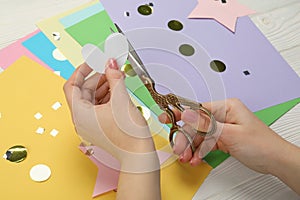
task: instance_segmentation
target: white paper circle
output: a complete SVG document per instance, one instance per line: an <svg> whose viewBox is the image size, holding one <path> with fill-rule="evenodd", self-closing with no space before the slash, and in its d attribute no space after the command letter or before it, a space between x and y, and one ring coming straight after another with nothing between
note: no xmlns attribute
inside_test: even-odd
<svg viewBox="0 0 300 200"><path fill-rule="evenodd" d="M38 164L38 165L33 166L30 171L30 176L33 181L40 182L46 181L51 176L51 172L50 168L46 165L42 164Z"/></svg>
<svg viewBox="0 0 300 200"><path fill-rule="evenodd" d="M52 55L55 59L59 61L64 61L68 59L62 54L60 50L56 48L56 49L53 50Z"/></svg>

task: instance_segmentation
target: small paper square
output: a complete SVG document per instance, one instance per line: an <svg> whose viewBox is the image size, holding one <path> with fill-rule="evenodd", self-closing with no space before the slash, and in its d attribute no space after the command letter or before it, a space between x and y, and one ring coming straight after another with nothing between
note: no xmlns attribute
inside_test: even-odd
<svg viewBox="0 0 300 200"><path fill-rule="evenodd" d="M45 130L44 128L40 127L36 130L36 133L41 134L43 134Z"/></svg>
<svg viewBox="0 0 300 200"><path fill-rule="evenodd" d="M42 118L44 116L42 114L38 112L39 113L37 113L33 116L38 120Z"/></svg>
<svg viewBox="0 0 300 200"><path fill-rule="evenodd" d="M54 75L55 74L59 76L60 76L61 72L59 71L54 71Z"/></svg>
<svg viewBox="0 0 300 200"><path fill-rule="evenodd" d="M54 129L52 131L51 129L50 135L53 135L51 136L56 137L59 132L58 130Z"/></svg>
<svg viewBox="0 0 300 200"><path fill-rule="evenodd" d="M57 102L53 104L52 107L54 110L57 110L63 105L59 102Z"/></svg>

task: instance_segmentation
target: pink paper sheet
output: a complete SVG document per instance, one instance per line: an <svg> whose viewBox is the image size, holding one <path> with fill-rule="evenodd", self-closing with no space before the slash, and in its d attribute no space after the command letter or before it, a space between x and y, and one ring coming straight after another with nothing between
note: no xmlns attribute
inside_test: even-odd
<svg viewBox="0 0 300 200"><path fill-rule="evenodd" d="M86 153L88 149L92 149L93 153L92 155L88 156L92 161L98 168L98 172L95 186L94 188L93 197L100 195L113 190L117 189L118 181L120 172L116 169L120 169L120 165L118 161L113 157L109 154L103 150L95 146L87 147L79 146L79 149L84 153ZM157 151L160 162L160 164L162 164L172 155L170 154L159 150ZM110 167L102 163L109 163Z"/></svg>
<svg viewBox="0 0 300 200"><path fill-rule="evenodd" d="M4 48L0 51L0 66L2 69L6 69L8 67L13 63L20 57L24 55L30 58L43 66L44 66L52 71L54 71L49 67L46 64L40 60L23 46L22 43L23 42L40 32L40 30L37 30L20 39L16 42Z"/></svg>
<svg viewBox="0 0 300 200"><path fill-rule="evenodd" d="M189 16L189 18L209 18L214 19L226 27L233 32L235 32L236 22L238 17L244 16L255 13L256 12L240 4L235 0L229 0L222 2L224 1L218 0L198 0L198 3L196 7Z"/></svg>

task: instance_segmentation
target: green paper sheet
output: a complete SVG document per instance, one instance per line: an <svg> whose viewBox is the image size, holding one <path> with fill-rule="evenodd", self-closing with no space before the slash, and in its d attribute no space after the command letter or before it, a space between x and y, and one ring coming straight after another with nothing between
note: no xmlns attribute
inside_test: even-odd
<svg viewBox="0 0 300 200"><path fill-rule="evenodd" d="M106 12L107 11L102 11L66 29L67 32L82 46L88 43L91 43L98 46L103 50L103 43L107 37L111 34L110 27L115 28L113 23ZM146 105L157 115L161 114L162 112L151 96L138 77L127 77L125 81L128 89L130 90ZM293 100L259 111L254 114L259 117L263 122L269 126L273 123L284 114L300 102L300 98ZM224 161L230 155L220 151L213 151L206 156L204 160L210 165L214 168Z"/></svg>
<svg viewBox="0 0 300 200"><path fill-rule="evenodd" d="M111 20L106 11L102 11L76 24L65 29L67 33L68 33L82 46L89 43L92 44L99 46L103 51L103 44L106 39L111 33L110 27L111 29L112 27L116 33L118 31L117 30L114 24Z"/></svg>

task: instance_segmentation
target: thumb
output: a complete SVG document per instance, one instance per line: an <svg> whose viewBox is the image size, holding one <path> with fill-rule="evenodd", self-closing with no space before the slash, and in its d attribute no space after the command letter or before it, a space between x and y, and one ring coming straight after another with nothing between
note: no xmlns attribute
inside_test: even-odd
<svg viewBox="0 0 300 200"><path fill-rule="evenodd" d="M122 84L122 87L123 85L125 90L125 84L123 78L124 80L124 75L120 70L118 65L115 59L109 59L106 65L105 73L111 90L113 90L115 89L117 85Z"/></svg>

